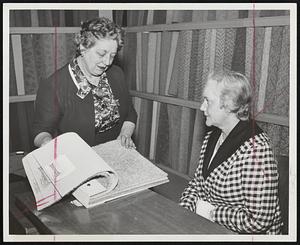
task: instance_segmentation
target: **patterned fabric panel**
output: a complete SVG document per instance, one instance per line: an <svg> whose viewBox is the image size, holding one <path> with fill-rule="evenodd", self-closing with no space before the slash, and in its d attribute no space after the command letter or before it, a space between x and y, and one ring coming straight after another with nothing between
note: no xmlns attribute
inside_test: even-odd
<svg viewBox="0 0 300 245"><path fill-rule="evenodd" d="M258 124L268 135L270 139L275 155L284 155L288 156L289 154L289 128L287 127L282 126L268 123L258 122Z"/></svg>
<svg viewBox="0 0 300 245"><path fill-rule="evenodd" d="M16 77L14 64L13 53L11 48L9 51L9 84L9 96L16 96L17 94L17 90ZM10 47L12 47L11 37L10 40Z"/></svg>

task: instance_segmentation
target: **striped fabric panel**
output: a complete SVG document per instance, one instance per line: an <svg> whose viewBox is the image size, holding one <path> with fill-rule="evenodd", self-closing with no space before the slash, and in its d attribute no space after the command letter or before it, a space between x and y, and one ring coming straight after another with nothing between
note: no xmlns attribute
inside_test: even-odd
<svg viewBox="0 0 300 245"><path fill-rule="evenodd" d="M184 12L181 10L173 10L172 13L173 11L172 18L172 23L176 23L185 22L183 21L184 17Z"/></svg>
<svg viewBox="0 0 300 245"><path fill-rule="evenodd" d="M66 42L65 44L67 60L69 61L73 58L75 53L76 47L75 42L74 44L75 34L73 33L67 33L69 34L65 34Z"/></svg>
<svg viewBox="0 0 300 245"><path fill-rule="evenodd" d="M121 10L114 10L115 16L114 20L116 24L123 26L123 16L124 12L126 13L125 11Z"/></svg>
<svg viewBox="0 0 300 245"><path fill-rule="evenodd" d="M219 70L223 68L224 60L225 42L225 29L217 29L216 31L216 35L215 56L214 69Z"/></svg>
<svg viewBox="0 0 300 245"><path fill-rule="evenodd" d="M215 60L216 44L216 29L212 29L211 32L210 44L209 59L209 73L213 71L215 67L214 68L215 64Z"/></svg>
<svg viewBox="0 0 300 245"><path fill-rule="evenodd" d="M147 88L147 79L148 63L147 65L148 59L148 49L149 37L149 33L142 33L142 46L141 59L142 63L141 70L142 77L141 84L141 91L146 92Z"/></svg>
<svg viewBox="0 0 300 245"><path fill-rule="evenodd" d="M179 68L180 79L178 82L179 85L178 90L178 96L184 99L188 99L189 85L189 80L190 62L192 43L192 31L182 31L182 37L183 41L182 44L182 48L181 63ZM189 148L190 144L189 142L191 138L191 130L192 128L190 124L192 123L191 116L191 109L182 106L180 136L179 152L178 167L178 171L182 173L187 173L187 167L189 156Z"/></svg>
<svg viewBox="0 0 300 245"><path fill-rule="evenodd" d="M199 39L199 30L193 30L192 33L192 41L191 50L192 50L190 58L190 63L189 80L189 84L188 99L190 100L194 100L195 93L197 69L198 57L199 49L198 45Z"/></svg>
<svg viewBox="0 0 300 245"><path fill-rule="evenodd" d="M178 80L177 85L178 83L178 96L179 98L188 99L189 83L190 60L191 58L192 38L192 31L181 31L179 35L179 43L178 47L179 47L178 53L180 58L179 62L179 66L177 70L178 72L178 77L177 75ZM174 69L176 69L175 66Z"/></svg>
<svg viewBox="0 0 300 245"><path fill-rule="evenodd" d="M143 24L144 16L144 12L146 11L142 10L139 10L138 13L138 17L137 24L138 26L142 26Z"/></svg>
<svg viewBox="0 0 300 245"><path fill-rule="evenodd" d="M11 47L9 50L9 96L16 96L17 94L17 88L16 77L14 63L14 61L12 49ZM10 36L9 43L10 41L9 46L12 47L11 37Z"/></svg>
<svg viewBox="0 0 300 245"><path fill-rule="evenodd" d="M212 44L211 43L212 30L211 29L207 29L205 33L204 51L203 56L203 65L202 76L202 80L205 84L207 80L207 79L210 69L210 57L211 49Z"/></svg>
<svg viewBox="0 0 300 245"><path fill-rule="evenodd" d="M169 130L169 122L167 104L163 103L161 103L159 113L159 119L157 135L156 147L155 162L167 166L171 167L171 157L174 152L170 152L169 147L170 143L169 145L170 140L169 139L170 135Z"/></svg>
<svg viewBox="0 0 300 245"><path fill-rule="evenodd" d="M205 44L206 30L203 29L196 32L194 32L193 39L193 41L197 47L196 58L195 56L196 62L195 81L195 87L194 100L197 101L201 101L205 80L203 80L203 70L204 58ZM198 35L197 36L197 37L194 36ZM194 40L195 37L195 42ZM194 53L193 51L192 54Z"/></svg>
<svg viewBox="0 0 300 245"><path fill-rule="evenodd" d="M253 65L252 64L253 70L253 72L251 72L250 82L252 87L253 92L252 109L255 113L256 115L257 109L257 103L259 91L259 83L261 75L261 71L262 61L264 42L265 33L265 29L264 27L254 28L255 36L254 50L253 57L253 61L252 59Z"/></svg>
<svg viewBox="0 0 300 245"><path fill-rule="evenodd" d="M188 174L191 178L193 176L198 165L199 161L200 150L204 139L206 127L205 126L205 117L202 111L198 110L195 111L195 116L193 132L192 143L191 149L189 166L188 170Z"/></svg>
<svg viewBox="0 0 300 245"><path fill-rule="evenodd" d="M168 65L167 74L166 86L165 95L168 95L169 93L173 70L174 64L176 60L175 57L177 48L177 44L179 35L179 32L172 32L171 46L170 51L170 56Z"/></svg>
<svg viewBox="0 0 300 245"><path fill-rule="evenodd" d="M39 83L44 79L46 78L45 70L46 63L45 65L44 58L45 60L43 49L43 35L33 35L32 41L35 48L33 50L34 53L35 67L37 75L38 83ZM72 43L73 43L73 39L69 41ZM67 45L67 48L65 49L69 50ZM74 54L72 51L72 55Z"/></svg>
<svg viewBox="0 0 300 245"><path fill-rule="evenodd" d="M153 20L153 24L165 24L166 22L166 10L155 10L154 13Z"/></svg>
<svg viewBox="0 0 300 245"><path fill-rule="evenodd" d="M136 35L136 55L135 53L136 61L136 70L135 68L136 74L136 89L137 91L141 91L142 75L142 33L137 33L133 35ZM138 147L139 142L138 140L140 137L140 133L139 135L140 129L140 123L141 107L142 99L135 97L134 100L134 106L136 110L138 117L135 130L135 142Z"/></svg>
<svg viewBox="0 0 300 245"><path fill-rule="evenodd" d="M183 164L179 162L179 149L181 137L180 132L179 134L181 127L181 116L182 112L182 108L178 106L169 104L170 105L167 105L168 116L169 130L169 140L168 145L169 143L169 152L170 156L169 157L172 168L173 169L178 171L179 169L179 164Z"/></svg>
<svg viewBox="0 0 300 245"><path fill-rule="evenodd" d="M237 10L229 10L231 11L226 11L227 13L226 19L229 20L234 19L238 19L239 17L239 11Z"/></svg>
<svg viewBox="0 0 300 245"><path fill-rule="evenodd" d="M239 14L238 18L248 18L248 10L239 10L239 13L238 16Z"/></svg>
<svg viewBox="0 0 300 245"><path fill-rule="evenodd" d="M202 22L204 21L204 17L203 12L202 10L193 10L192 15L192 21L195 22Z"/></svg>
<svg viewBox="0 0 300 245"><path fill-rule="evenodd" d="M257 110L259 111L263 111L264 109L264 105L266 89L267 81L268 74L269 56L271 41L271 35L272 29L271 27L267 27L265 30L265 34L263 51L262 62L261 70L262 70L259 83L259 92L257 106Z"/></svg>
<svg viewBox="0 0 300 245"><path fill-rule="evenodd" d="M216 20L216 10L208 10L207 15L207 21L212 21Z"/></svg>
<svg viewBox="0 0 300 245"><path fill-rule="evenodd" d="M237 28L236 33L235 41L235 45L234 50L232 63L231 68L235 71L240 72L244 74L245 70L245 56L246 32L246 28Z"/></svg>
<svg viewBox="0 0 300 245"><path fill-rule="evenodd" d="M181 22L191 22L192 21L192 17L193 11L191 10L183 10L184 12L183 17L183 21Z"/></svg>
<svg viewBox="0 0 300 245"><path fill-rule="evenodd" d="M283 28L285 27L273 27L272 30L271 42L269 60L268 75L266 91L264 112L267 113L272 113L272 106L275 101L277 98L274 92L275 90L276 92L276 85L278 81L279 71L280 54L279 50L281 50L282 41L283 33Z"/></svg>
<svg viewBox="0 0 300 245"><path fill-rule="evenodd" d="M246 45L245 70L245 76L249 79L250 79L254 63L253 60L253 50L254 44L253 46L254 32L254 28L247 28L246 31Z"/></svg>
<svg viewBox="0 0 300 245"><path fill-rule="evenodd" d="M142 98L140 106L139 122L140 121L138 130L138 134L139 134L137 147L139 152L145 157L149 157L150 144L151 130L152 115L153 105L152 101L147 100Z"/></svg>
<svg viewBox="0 0 300 245"><path fill-rule="evenodd" d="M155 148L156 146L155 153L155 162L168 166L171 166L171 161L169 157L169 122L168 115L167 104L161 102L159 110L157 134L157 138ZM172 66L169 65L169 60L173 58L170 57L172 48L171 49L172 43L172 37L174 32L162 32L161 37L160 61L159 88L159 94L165 94L167 83L168 70L170 70L169 74L173 67L173 59L171 62ZM167 16L168 18L169 11L167 11ZM177 40L175 44L176 46Z"/></svg>
<svg viewBox="0 0 300 245"><path fill-rule="evenodd" d="M42 54L44 58L43 57L44 69L44 76L47 77L51 75L54 71L54 50L55 52L54 43L54 35L44 34L43 33L41 40L41 46L43 54Z"/></svg>
<svg viewBox="0 0 300 245"><path fill-rule="evenodd" d="M178 96L180 91L180 96L183 97L183 87L184 85L183 80L185 76L184 66L188 61L186 63L186 57L185 53L186 49L185 44L185 35L186 31L179 32L174 61L172 72L168 93L174 96ZM179 170L179 159L180 155L179 151L180 145L180 137L182 110L182 108L178 106L168 105L169 127L169 133L170 131L169 140L169 144L170 150L169 150L172 154L176 152L176 157L171 156L171 163L173 169Z"/></svg>
<svg viewBox="0 0 300 245"><path fill-rule="evenodd" d="M289 63L290 55L290 31L289 26L285 26L283 30L283 36L280 54L280 59L278 77L278 82L277 82L275 94L276 98L275 102L273 104L273 113L284 116L288 116L289 114L289 86L290 78L289 73L290 61Z"/></svg>
<svg viewBox="0 0 300 245"><path fill-rule="evenodd" d="M279 16L289 15L289 11L287 10L261 10L259 14L260 17L264 17Z"/></svg>
<svg viewBox="0 0 300 245"><path fill-rule="evenodd" d="M134 33L127 33L125 37L125 42L123 49L124 55L124 62L123 67L125 75L125 78L129 88L134 90L137 89L137 81L138 83L136 71L137 72L136 68L137 64L137 50L141 48L137 46L137 35Z"/></svg>
<svg viewBox="0 0 300 245"><path fill-rule="evenodd" d="M160 63L159 83L159 94L165 94L167 78L168 69L170 54L171 44L172 36L172 32L162 32L161 35L161 40L160 59L159 57Z"/></svg>
<svg viewBox="0 0 300 245"><path fill-rule="evenodd" d="M58 69L70 62L69 61L67 54L67 46L66 42L68 41L66 35L64 34L57 34L57 65Z"/></svg>
<svg viewBox="0 0 300 245"><path fill-rule="evenodd" d="M155 69L156 59L155 61L156 49L156 40L157 34L152 32L149 33L148 47L148 51L147 68L146 90L146 92L151 93L153 93L154 89L154 83Z"/></svg>
<svg viewBox="0 0 300 245"><path fill-rule="evenodd" d="M249 10L248 13L248 18L254 18L252 17L256 18L260 16L260 14L261 10L254 9L256 10Z"/></svg>
<svg viewBox="0 0 300 245"><path fill-rule="evenodd" d="M226 69L230 70L231 68L232 61L233 57L234 47L236 31L236 29L232 28L228 28L226 29L225 30L225 37L224 54L224 60L223 67Z"/></svg>
<svg viewBox="0 0 300 245"><path fill-rule="evenodd" d="M22 35L21 37L22 49L23 69L24 82L25 94L36 94L36 93L38 86L38 81L35 65L35 61L34 56L32 39L31 35Z"/></svg>
<svg viewBox="0 0 300 245"><path fill-rule="evenodd" d="M137 26L138 22L138 10L127 10L127 25L130 26Z"/></svg>
<svg viewBox="0 0 300 245"><path fill-rule="evenodd" d="M159 94L160 88L160 75L161 51L162 33L156 33L156 44L155 61L155 72L154 81L154 85L153 89L154 93Z"/></svg>
<svg viewBox="0 0 300 245"><path fill-rule="evenodd" d="M155 51L150 49L155 49L156 44L155 33L142 33L142 64L141 68L142 76L141 87L141 91L153 93L154 72L155 56ZM140 151L145 157L149 157L150 146L151 130L153 104L151 100L142 99L140 109L140 117L139 119L141 123L139 125L139 137L138 146Z"/></svg>
<svg viewBox="0 0 300 245"><path fill-rule="evenodd" d="M153 109L152 118L151 129L150 150L149 155L150 159L155 159L156 149L157 136L159 120L160 103L154 101L153 104ZM159 71L160 65L160 59L161 37L161 33L156 33L156 41L155 58L154 81L153 92L158 95L159 89L159 77L160 69Z"/></svg>
<svg viewBox="0 0 300 245"><path fill-rule="evenodd" d="M178 86L179 86L178 82L180 81L180 76L183 74L180 74L181 62L183 51L184 50L183 43L183 31L179 32L178 40L176 48L173 66L171 77L168 89L168 94L175 96L179 95L178 94Z"/></svg>
<svg viewBox="0 0 300 245"><path fill-rule="evenodd" d="M146 10L144 10L143 21L143 25L147 25L148 13L148 11Z"/></svg>
<svg viewBox="0 0 300 245"><path fill-rule="evenodd" d="M221 20L226 20L227 18L227 11L225 10L216 10L216 20L220 21Z"/></svg>
<svg viewBox="0 0 300 245"><path fill-rule="evenodd" d="M136 33L137 40L136 57L136 90L138 91L142 91L142 33Z"/></svg>

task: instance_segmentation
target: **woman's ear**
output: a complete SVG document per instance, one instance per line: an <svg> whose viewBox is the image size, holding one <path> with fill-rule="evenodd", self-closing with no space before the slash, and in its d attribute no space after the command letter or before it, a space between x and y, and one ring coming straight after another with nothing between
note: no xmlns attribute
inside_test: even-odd
<svg viewBox="0 0 300 245"><path fill-rule="evenodd" d="M86 50L86 49L81 43L80 46L79 45L80 48L80 52L82 56L83 54Z"/></svg>

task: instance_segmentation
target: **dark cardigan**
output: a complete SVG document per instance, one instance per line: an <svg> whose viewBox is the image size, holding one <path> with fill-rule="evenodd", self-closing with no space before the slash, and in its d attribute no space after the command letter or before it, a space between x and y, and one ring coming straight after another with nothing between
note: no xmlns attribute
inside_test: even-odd
<svg viewBox="0 0 300 245"><path fill-rule="evenodd" d="M49 132L53 137L66 132L75 132L91 146L106 142L117 138L119 134L124 121L130 121L136 124L137 114L133 107L132 103L125 80L124 74L120 67L113 65L106 71L107 77L115 99L119 99L120 107L119 106L120 120L113 128L102 133L95 134L95 120L93 96L91 92L83 99L79 98L76 94L78 90L71 77L68 66L66 65L52 75L47 79L40 83L35 103L35 111L32 131L34 137L43 132Z"/></svg>

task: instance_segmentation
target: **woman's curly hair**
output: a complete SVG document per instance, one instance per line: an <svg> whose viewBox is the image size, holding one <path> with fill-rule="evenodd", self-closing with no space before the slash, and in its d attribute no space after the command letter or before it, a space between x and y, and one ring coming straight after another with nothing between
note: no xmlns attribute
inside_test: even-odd
<svg viewBox="0 0 300 245"><path fill-rule="evenodd" d="M75 38L76 48L76 52L75 56L77 57L81 54L80 45L88 49L92 47L95 43L97 39L101 39L106 38L114 40L116 40L118 45L118 51L123 45L124 32L123 28L116 24L114 22L107 18L103 17L98 17L100 18L95 18L81 23L81 28L80 33L76 34Z"/></svg>
<svg viewBox="0 0 300 245"><path fill-rule="evenodd" d="M222 87L220 97L220 102L223 107L236 114L240 120L248 120L250 116L250 112L252 96L252 91L251 86L248 79L242 74L237 72L231 71L224 70L220 71L216 71L208 75L208 80L213 80L218 82Z"/></svg>

